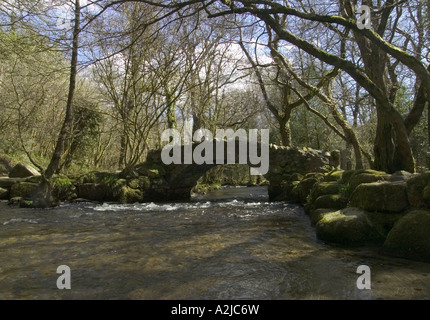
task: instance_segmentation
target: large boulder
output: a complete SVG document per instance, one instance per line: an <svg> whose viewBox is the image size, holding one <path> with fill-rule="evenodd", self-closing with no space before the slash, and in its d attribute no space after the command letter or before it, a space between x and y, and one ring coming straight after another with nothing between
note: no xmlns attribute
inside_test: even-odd
<svg viewBox="0 0 430 320"><path fill-rule="evenodd" d="M337 209L337 210L345 208L347 206L348 200L342 196L338 194L327 194L319 197L314 201L312 205L316 208L318 209L325 208Z"/></svg>
<svg viewBox="0 0 430 320"><path fill-rule="evenodd" d="M325 195L331 195L338 194L341 188L341 184L340 186L337 182L318 182L320 183L315 183L312 188L310 194L310 200L311 202L315 201L318 197Z"/></svg>
<svg viewBox="0 0 430 320"><path fill-rule="evenodd" d="M40 174L36 169L29 165L27 164L19 163L14 167L13 167L9 174L10 179L11 178L25 178L35 176L39 176Z"/></svg>
<svg viewBox="0 0 430 320"><path fill-rule="evenodd" d="M298 183L292 190L292 191L302 204L306 204L307 198L311 191L314 185L319 181L318 178L314 177L308 177L310 178L305 178Z"/></svg>
<svg viewBox="0 0 430 320"><path fill-rule="evenodd" d="M424 192L425 188L430 185L430 173L426 173L418 175L411 178L407 181L407 192L408 200L411 206L418 208L426 208L430 207L430 199L426 199Z"/></svg>
<svg viewBox="0 0 430 320"><path fill-rule="evenodd" d="M423 210L415 210L410 212L400 219L398 221L391 230L388 235L383 247L384 252L391 255L413 259L417 260L430 261L430 212Z"/></svg>
<svg viewBox="0 0 430 320"><path fill-rule="evenodd" d="M357 245L382 244L385 239L384 235L379 232L378 228L374 226L369 219L366 212L357 208L350 207L341 210L327 213L320 212L320 218L316 225L316 232L317 236L320 240L343 245Z"/></svg>
<svg viewBox="0 0 430 320"><path fill-rule="evenodd" d="M364 183L357 186L352 195L349 204L352 207L357 207L367 211L390 212L400 212L405 210L409 206L407 195L405 182L376 182L372 183Z"/></svg>
<svg viewBox="0 0 430 320"><path fill-rule="evenodd" d="M350 187L352 191L356 189L360 184L366 183L379 182L388 180L391 176L383 172L371 170L366 170L362 171L358 171L350 177L349 184Z"/></svg>
<svg viewBox="0 0 430 320"><path fill-rule="evenodd" d="M38 185L39 184L27 182L20 182L12 185L10 191L10 198L13 198L20 197L24 199L31 199L36 191L37 191Z"/></svg>

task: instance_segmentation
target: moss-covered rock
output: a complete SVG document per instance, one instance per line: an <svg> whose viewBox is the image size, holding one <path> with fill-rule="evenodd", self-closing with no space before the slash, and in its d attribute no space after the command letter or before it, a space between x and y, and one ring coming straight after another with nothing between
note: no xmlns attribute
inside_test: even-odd
<svg viewBox="0 0 430 320"><path fill-rule="evenodd" d="M121 189L118 199L120 203L127 204L131 203L142 202L143 200L143 194L141 190L131 188L128 186L123 186Z"/></svg>
<svg viewBox="0 0 430 320"><path fill-rule="evenodd" d="M317 209L309 210L308 212L312 226L314 226L320 221L323 216L323 215L328 213L333 212L333 209L319 208Z"/></svg>
<svg viewBox="0 0 430 320"><path fill-rule="evenodd" d="M386 236L387 236L397 221L401 218L406 214L405 212L397 213L391 213L371 212L367 212L367 216L369 220L376 229L382 234Z"/></svg>
<svg viewBox="0 0 430 320"><path fill-rule="evenodd" d="M8 200L10 198L9 195L9 191L10 190L6 189L0 187L0 200Z"/></svg>
<svg viewBox="0 0 430 320"><path fill-rule="evenodd" d="M348 200L342 196L337 194L326 194L328 195L323 195L319 197L314 201L313 206L317 209L322 208L326 208L337 209L337 210L345 208L347 206Z"/></svg>
<svg viewBox="0 0 430 320"><path fill-rule="evenodd" d="M391 255L413 259L417 260L430 261L430 212L423 210L414 210L403 217L397 222L389 233L383 247L384 252Z"/></svg>
<svg viewBox="0 0 430 320"><path fill-rule="evenodd" d="M131 179L126 182L127 186L134 189L139 189L140 187L140 183L141 183L139 179Z"/></svg>
<svg viewBox="0 0 430 320"><path fill-rule="evenodd" d="M205 194L209 191L214 190L220 190L222 187L223 186L219 183L208 184L198 183L191 191L192 193L201 194Z"/></svg>
<svg viewBox="0 0 430 320"><path fill-rule="evenodd" d="M333 243L345 245L357 245L382 244L385 239L373 225L368 218L366 212L357 208L350 207L341 210L323 214L316 225L316 231L317 237L321 240Z"/></svg>
<svg viewBox="0 0 430 320"><path fill-rule="evenodd" d="M338 194L340 190L341 186L336 182L318 182L313 185L313 186L310 193L310 201L313 202L319 197L325 195L329 195Z"/></svg>
<svg viewBox="0 0 430 320"><path fill-rule="evenodd" d="M30 200L35 192L36 192L38 185L38 184L27 182L20 182L12 185L10 191L10 197L13 198L18 197L22 197L23 199Z"/></svg>
<svg viewBox="0 0 430 320"><path fill-rule="evenodd" d="M31 208L33 204L33 201L24 199L25 198L19 197L14 197L9 200L8 205L14 207L27 208Z"/></svg>
<svg viewBox="0 0 430 320"><path fill-rule="evenodd" d="M411 178L407 182L407 192L408 200L411 206L418 208L426 208L430 207L430 203L427 201L428 197L428 193L427 192L424 199L424 191L426 187L430 184L430 173L425 173L423 174L417 175Z"/></svg>
<svg viewBox="0 0 430 320"><path fill-rule="evenodd" d="M337 170L335 171L329 172L329 173L325 175L324 180L326 182L338 182L341 180L344 173L344 171L342 170Z"/></svg>
<svg viewBox="0 0 430 320"><path fill-rule="evenodd" d="M365 172L353 175L350 179L349 184L352 190L354 190L361 184L367 183L380 182L388 180L390 177L390 175L383 173L378 172L380 171L375 171L371 173L369 172Z"/></svg>
<svg viewBox="0 0 430 320"><path fill-rule="evenodd" d="M406 189L406 183L402 182L376 182L372 183L368 183L360 184L354 191L348 206L357 207L367 211L392 212L400 212L405 210L409 206Z"/></svg>
<svg viewBox="0 0 430 320"><path fill-rule="evenodd" d="M415 175L411 173L403 170L399 171L397 171L391 175L391 176L389 179L390 182L401 182L401 181L405 182L407 181Z"/></svg>
<svg viewBox="0 0 430 320"><path fill-rule="evenodd" d="M307 177L309 178L305 178L298 183L293 189L292 191L297 197L302 204L304 204L307 202L307 198L311 191L314 185L319 181L317 178L313 177Z"/></svg>

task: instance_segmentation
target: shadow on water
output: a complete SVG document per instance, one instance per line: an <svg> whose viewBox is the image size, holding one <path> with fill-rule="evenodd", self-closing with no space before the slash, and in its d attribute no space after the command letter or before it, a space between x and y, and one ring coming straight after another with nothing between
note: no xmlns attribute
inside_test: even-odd
<svg viewBox="0 0 430 320"><path fill-rule="evenodd" d="M50 210L26 210L1 207L0 226L0 299L270 299L430 299L430 264L381 256L375 248L359 248L352 249L329 246L318 241L307 217L301 207L285 203L268 203L265 188L226 188L189 203L116 205L74 204ZM72 269L72 290L61 291L56 288L56 267L65 264ZM362 264L370 265L372 272L372 290L357 290L357 267Z"/></svg>

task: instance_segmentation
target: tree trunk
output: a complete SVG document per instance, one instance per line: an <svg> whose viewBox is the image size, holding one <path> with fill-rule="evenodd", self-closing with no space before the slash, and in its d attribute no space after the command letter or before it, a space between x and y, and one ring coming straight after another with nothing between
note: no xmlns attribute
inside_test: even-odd
<svg viewBox="0 0 430 320"><path fill-rule="evenodd" d="M118 167L119 169L123 169L125 165L126 160L127 148L127 140L125 130L124 128L124 132L121 134L120 145L120 152L119 156Z"/></svg>
<svg viewBox="0 0 430 320"><path fill-rule="evenodd" d="M286 117L285 117L280 121L279 122L281 139L281 145L284 146L291 146L291 136L290 121L290 116Z"/></svg>
<svg viewBox="0 0 430 320"><path fill-rule="evenodd" d="M49 164L46 170L42 174L42 181L32 198L33 202L33 207L45 208L58 205L58 203L52 196L52 187L51 178L61 167L61 162L64 155L66 144L73 134L73 104L76 82L78 59L80 25L80 15L81 9L80 4L80 0L75 0L75 22L73 34L72 55L70 69L70 79L68 97L66 107L66 113L64 121L60 130L56 145Z"/></svg>
<svg viewBox="0 0 430 320"><path fill-rule="evenodd" d="M80 25L80 13L81 9L80 4L80 0L75 0L75 22L73 34L72 55L70 70L70 79L68 97L66 107L66 113L64 121L59 134L55 149L50 162L44 174L44 175L48 180L52 178L53 174L56 173L61 164L61 160L64 154L66 141L71 137L73 129L73 102L76 85L76 81L78 60L79 41Z"/></svg>
<svg viewBox="0 0 430 320"><path fill-rule="evenodd" d="M374 149L375 156L374 167L375 169L391 173L401 170L405 170L414 173L415 169L414 159L410 145L407 131L403 119L399 113L393 108L382 107L378 101L377 104L377 113L378 111L376 134Z"/></svg>

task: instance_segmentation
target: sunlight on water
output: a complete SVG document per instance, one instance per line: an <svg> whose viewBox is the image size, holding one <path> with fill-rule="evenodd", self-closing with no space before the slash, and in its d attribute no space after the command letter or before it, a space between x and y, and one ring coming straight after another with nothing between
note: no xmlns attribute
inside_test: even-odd
<svg viewBox="0 0 430 320"><path fill-rule="evenodd" d="M0 299L430 299L430 264L381 256L375 248L350 249L328 246L318 241L303 208L285 203L269 203L265 188L228 188L189 203L165 204L148 203L127 205L82 203L78 204L64 204L59 208L44 210L16 209L0 203ZM356 289L357 265L368 264L372 271L372 290L363 291ZM67 265L71 268L72 290L58 290L56 286L57 276L56 270L59 265Z"/></svg>

